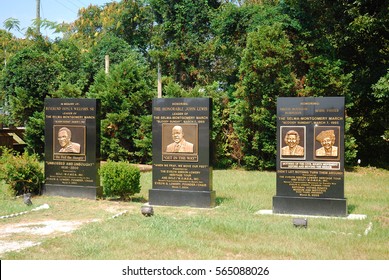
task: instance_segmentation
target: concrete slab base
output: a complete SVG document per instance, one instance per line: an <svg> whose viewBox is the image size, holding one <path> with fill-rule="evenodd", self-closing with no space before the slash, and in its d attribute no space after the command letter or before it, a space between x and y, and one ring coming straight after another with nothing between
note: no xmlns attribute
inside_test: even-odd
<svg viewBox="0 0 389 280"><path fill-rule="evenodd" d="M274 215L281 216L298 217L317 218L322 218L337 219L356 220L363 220L367 218L367 215L361 214L350 214L345 217L328 216L308 215L288 214L283 214L273 213L273 210L268 210L264 209L266 210L260 210L255 213L255 214L264 215Z"/></svg>

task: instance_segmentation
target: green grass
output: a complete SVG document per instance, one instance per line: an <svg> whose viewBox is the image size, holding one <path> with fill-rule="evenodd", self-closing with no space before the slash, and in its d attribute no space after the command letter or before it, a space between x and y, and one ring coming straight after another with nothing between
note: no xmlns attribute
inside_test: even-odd
<svg viewBox="0 0 389 280"><path fill-rule="evenodd" d="M0 216L2 216L9 215L14 213L18 213L30 210L31 208L24 204L22 199L17 199L14 195L12 191L10 189L4 182L0 180Z"/></svg>
<svg viewBox="0 0 389 280"><path fill-rule="evenodd" d="M45 203L50 204L50 209L27 214L19 217L0 220L0 227L19 222L50 219L65 220L75 220L98 219L98 221L86 224L72 233L41 238L41 245L16 252L3 254L2 259L82 259L86 260L109 259L148 259L167 260L171 259L190 260L194 259L203 260L230 259L237 260L260 259L272 259L276 260L293 259L304 260L308 259L329 260L366 260L389 259L389 171L370 168L361 168L353 172L345 172L345 193L350 214L367 214L366 220L354 220L318 218L308 218L308 229L293 228L291 216L259 215L256 211L272 208L272 198L275 194L276 173L272 172L253 172L237 170L214 170L213 188L216 192L217 200L217 207L210 209L201 209L185 207L154 207L155 216L148 218L141 216L140 209L143 200L148 198L148 191L151 187L151 173L142 173L141 181L142 189L132 202L101 200L93 201L84 199L40 196L32 198L35 206ZM19 200L4 196L1 201L0 214L10 211L2 203L19 204ZM122 211L129 212L112 220L112 215ZM371 222L372 230L367 235L363 234ZM27 238L19 235L11 238Z"/></svg>

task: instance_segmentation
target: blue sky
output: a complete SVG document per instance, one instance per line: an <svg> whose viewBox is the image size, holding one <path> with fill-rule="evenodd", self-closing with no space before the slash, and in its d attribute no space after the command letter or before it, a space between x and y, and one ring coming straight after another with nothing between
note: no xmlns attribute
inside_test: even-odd
<svg viewBox="0 0 389 280"><path fill-rule="evenodd" d="M40 15L42 19L58 22L72 22L77 19L77 13L80 8L89 6L89 4L99 5L100 6L113 1L111 0L40 0L41 2ZM20 26L22 30L32 25L32 21L36 16L36 0L0 0L0 29L4 29L4 21L9 18L14 18L20 21ZM52 37L50 31L42 29L41 31L42 35ZM23 34L14 31L15 36L22 38Z"/></svg>

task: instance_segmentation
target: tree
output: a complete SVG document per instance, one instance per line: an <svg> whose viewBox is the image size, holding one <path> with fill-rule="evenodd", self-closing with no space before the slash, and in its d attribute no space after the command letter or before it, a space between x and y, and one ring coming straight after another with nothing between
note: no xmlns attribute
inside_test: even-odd
<svg viewBox="0 0 389 280"><path fill-rule="evenodd" d="M34 154L42 160L44 154L45 140L44 138L45 120L44 112L42 111L40 112L36 111L29 118L26 123L25 135L24 139L27 145L26 150L29 154Z"/></svg>
<svg viewBox="0 0 389 280"><path fill-rule="evenodd" d="M150 4L154 12L156 25L153 30L153 38L152 36L153 47L150 53L154 60L160 63L162 67L162 71L165 75L170 76L178 83L182 85L185 89L193 88L197 85L203 85L210 82L209 77L211 64L208 56L209 52L213 48L209 44L209 40L212 36L210 29L210 23L211 11L221 5L214 1L201 1L181 0L177 1L157 0L151 0Z"/></svg>
<svg viewBox="0 0 389 280"><path fill-rule="evenodd" d="M4 81L3 85L9 102L11 115L13 121L15 125L24 125L28 119L35 112L43 111L44 99L59 87L57 78L63 69L57 62L44 51L33 46L24 49L16 53L10 60L8 64L3 77Z"/></svg>
<svg viewBox="0 0 389 280"><path fill-rule="evenodd" d="M26 125L26 135L27 151L30 153L37 153L42 154L44 150L44 116L43 111L44 99L48 97L58 97L62 98L71 97L85 97L86 74L82 70L84 59L79 49L72 41L64 40L50 43L38 37L30 47L23 49L12 56L4 72L3 79L3 88L9 107L6 109L11 113L10 122L17 125Z"/></svg>
<svg viewBox="0 0 389 280"><path fill-rule="evenodd" d="M388 141L389 143L389 119L388 115L389 105L389 69L385 76L380 78L378 82L372 86L372 91L371 98L374 98L377 105L371 109L369 113L366 117L371 119L369 127L361 127L360 129L364 135L367 141L360 153L363 158L370 157L369 163L375 166L379 166L389 168L389 165L387 156L389 152ZM370 158L372 149L374 149L374 157ZM377 128L371 131L371 127Z"/></svg>
<svg viewBox="0 0 389 280"><path fill-rule="evenodd" d="M140 0L134 0L132 1L122 1L118 3L113 3L104 7L101 16L104 30L109 34L113 34L118 37L126 41L130 46L139 50L146 58L148 55L148 50L150 47L153 26L154 22L151 7L148 3L150 1Z"/></svg>
<svg viewBox="0 0 389 280"><path fill-rule="evenodd" d="M57 78L59 85L57 89L51 93L53 98L76 98L85 97L87 91L92 81L88 80L89 76L93 74L88 73L88 67L86 66L88 62L88 55L82 52L77 42L71 39L56 40L53 44L49 54L63 69Z"/></svg>
<svg viewBox="0 0 389 280"><path fill-rule="evenodd" d="M131 46L124 40L113 35L106 35L98 41L96 43L90 50L90 51L87 55L87 62L86 66L88 70L90 81L93 81L94 76L101 70L105 68L105 56L109 54L110 65L112 66L118 64L122 62L130 55L131 51Z"/></svg>
<svg viewBox="0 0 389 280"><path fill-rule="evenodd" d="M81 8L78 13L78 18L70 28L69 34L73 39L78 40L84 44L83 48L88 48L92 46L96 40L100 38L102 30L102 26L101 13L103 8L96 5L90 5L86 8Z"/></svg>
<svg viewBox="0 0 389 280"><path fill-rule="evenodd" d="M75 22L70 31L71 37L75 39L83 42L85 47L89 48L102 39L107 36L113 36L124 40L132 47L141 51L147 57L147 52L150 47L150 39L152 35L152 29L154 23L150 5L144 0L138 0L114 2L108 3L102 6L91 5L86 8L79 9L79 17Z"/></svg>
<svg viewBox="0 0 389 280"><path fill-rule="evenodd" d="M275 5L252 4L246 2L240 6L232 3L226 3L222 5L217 9L213 11L213 15L211 23L212 31L214 35L214 58L212 62L212 67L213 79L220 82L222 87L227 88L235 85L239 79L239 66L241 62L242 53L246 46L247 37L248 33L255 31L259 26L271 24L277 22L285 26L285 29L289 29L298 24L292 21L288 16L282 13L279 6Z"/></svg>
<svg viewBox="0 0 389 280"><path fill-rule="evenodd" d="M101 71L97 74L95 82L91 87L88 97L101 99L102 113L102 157L106 159L117 160L126 160L137 163L140 159L144 162L150 162L151 146L145 147L138 141L147 138L151 144L151 117L145 117L151 115L151 109L152 99L155 93L152 89L153 79L147 66L145 60L141 58L139 54L132 52L124 61L114 66L108 75Z"/></svg>
<svg viewBox="0 0 389 280"><path fill-rule="evenodd" d="M244 146L244 156L245 165L250 169L267 169L275 167L276 145L275 135L276 133L276 100L277 96L293 96L294 79L292 75L292 67L291 62L293 57L292 46L280 24L266 26L260 26L257 31L252 32L248 34L246 50L244 50L240 70L241 80L236 95L238 100L236 110L238 135Z"/></svg>
<svg viewBox="0 0 389 280"><path fill-rule="evenodd" d="M299 20L303 28L304 34L303 38L313 57L326 57L331 61L341 61L340 69L346 77L352 74L349 87L349 92L346 98L347 115L352 118L349 133L358 147L358 156L364 164L372 164L377 165L377 157L371 157L371 154L385 154L389 152L388 148L382 149L381 141L382 129L379 112L376 108L380 107L380 102L372 91L372 87L386 74L389 54L389 31L384 27L389 25L388 8L388 1L372 1L368 0L346 1L332 1L324 0L316 1L286 0L282 5L291 17Z"/></svg>
<svg viewBox="0 0 389 280"><path fill-rule="evenodd" d="M214 126L212 134L216 160L220 168L241 163L252 169L272 169L275 165L275 104L277 96L346 96L346 162L351 164L357 155L364 164L388 166L384 156L370 157L371 153L382 155L388 154L386 107L389 44L387 11L388 1L358 0L354 1L302 0L255 0L229 1L209 0L203 1L181 0L124 0L99 6L90 6L79 11L79 17L73 24L65 25L42 20L45 27L61 31L66 27L71 28L63 37L52 42L31 30L26 32L26 39L17 39L5 30L0 30L1 58L0 99L9 105L14 124L28 124L29 151L40 151L39 139L43 134L43 101L45 97L101 97L103 101L103 151L106 158L146 162L151 161L151 104L153 80L149 70L159 62L162 68L164 96L173 97L213 96L214 101ZM104 56L109 54L111 70L108 76L103 72ZM5 23L8 30L17 28L18 20L10 19ZM133 49L139 53L134 57Z"/></svg>
<svg viewBox="0 0 389 280"><path fill-rule="evenodd" d="M3 24L6 30L8 31L15 30L19 32L21 32L20 25L20 21L17 19L13 18L9 18L5 20Z"/></svg>

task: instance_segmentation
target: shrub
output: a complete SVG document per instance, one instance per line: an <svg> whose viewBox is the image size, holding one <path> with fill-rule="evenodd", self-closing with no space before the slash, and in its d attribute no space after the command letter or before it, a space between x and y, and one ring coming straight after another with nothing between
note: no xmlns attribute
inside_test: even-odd
<svg viewBox="0 0 389 280"><path fill-rule="evenodd" d="M140 192L141 188L140 183L140 172L139 168L132 165L127 162L117 162L109 161L102 165L99 171L100 176L102 181L103 189L104 196L110 197L115 196L120 196L120 198L125 199L135 194Z"/></svg>
<svg viewBox="0 0 389 280"><path fill-rule="evenodd" d="M11 150L3 148L2 150L2 154L0 158L0 179L4 180L8 185L10 185L16 195L20 195L29 192L35 194L40 194L43 183L44 178L43 169L42 165L40 164L36 155L28 155L26 152L22 154L14 154Z"/></svg>
<svg viewBox="0 0 389 280"><path fill-rule="evenodd" d="M257 157L253 155L248 155L250 156L244 156L244 160L245 166L247 170L258 170L260 169L259 164L258 158Z"/></svg>

